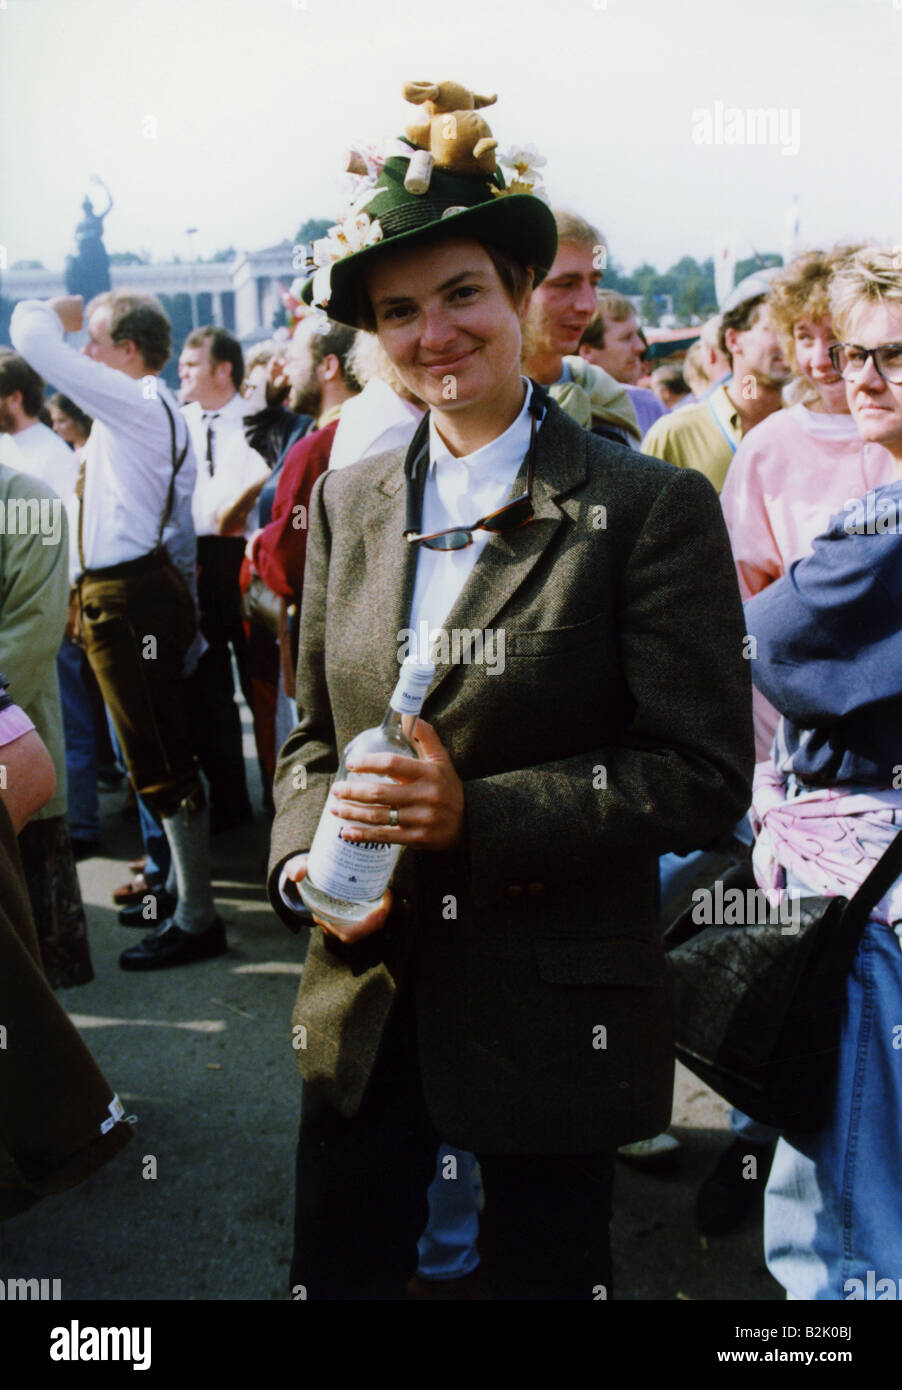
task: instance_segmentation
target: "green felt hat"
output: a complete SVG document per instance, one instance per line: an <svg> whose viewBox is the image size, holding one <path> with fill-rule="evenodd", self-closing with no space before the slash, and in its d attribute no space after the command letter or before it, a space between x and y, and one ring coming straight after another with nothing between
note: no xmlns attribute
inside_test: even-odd
<svg viewBox="0 0 902 1390"><path fill-rule="evenodd" d="M359 287L361 274L378 258L395 249L453 238L469 238L504 249L524 265L533 266L536 285L547 275L557 252L557 232L553 213L537 194L508 191L501 173L473 175L432 168L425 192L412 192L404 185L412 160L405 154L392 154L386 159L373 188L356 206L362 210L341 226L351 239L338 244L348 252L318 269L302 288L302 300L324 309L330 319L359 328ZM407 141L396 141L393 148L408 147L412 158L421 152Z"/></svg>

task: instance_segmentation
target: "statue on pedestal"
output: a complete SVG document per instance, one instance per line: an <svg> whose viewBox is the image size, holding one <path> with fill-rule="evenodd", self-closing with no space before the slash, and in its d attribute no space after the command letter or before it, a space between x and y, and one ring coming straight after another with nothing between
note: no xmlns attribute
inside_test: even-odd
<svg viewBox="0 0 902 1390"><path fill-rule="evenodd" d="M113 199L103 182L97 175L91 175L91 181L101 187L108 200L107 207L101 212L95 212L89 195L85 196L82 205L84 215L76 229L76 253L67 258L65 273L67 293L83 295L86 304L95 296L111 288L108 256L103 241L103 221L113 206Z"/></svg>

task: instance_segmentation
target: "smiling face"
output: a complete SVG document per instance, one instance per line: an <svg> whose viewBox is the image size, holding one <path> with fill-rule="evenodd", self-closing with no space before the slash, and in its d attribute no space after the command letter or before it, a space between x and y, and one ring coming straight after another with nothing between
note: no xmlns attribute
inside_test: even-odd
<svg viewBox="0 0 902 1390"><path fill-rule="evenodd" d="M527 338L531 352L561 356L576 353L583 333L597 307L597 292L602 280L602 271L595 266L595 249L592 245L562 242L548 276L533 293L528 322Z"/></svg>
<svg viewBox="0 0 902 1390"><path fill-rule="evenodd" d="M507 417L516 402L523 403L520 376L521 325L528 306L529 295L516 307L511 301L485 248L472 239L456 239L409 249L377 260L367 274L366 287L373 309L379 339L408 390L439 415Z"/></svg>
<svg viewBox="0 0 902 1390"><path fill-rule="evenodd" d="M580 350L581 355L606 371L616 380L627 385L636 385L643 374L644 368L641 358L646 346L638 330L638 322L635 316L623 321L605 320L603 348L592 348L590 352L585 344Z"/></svg>
<svg viewBox="0 0 902 1390"><path fill-rule="evenodd" d="M761 387L778 390L792 378L792 370L785 358L771 320L769 309L763 304L756 312L749 327L744 330L727 330L727 345L733 356L733 375L737 380L747 375L753 375Z"/></svg>
<svg viewBox="0 0 902 1390"><path fill-rule="evenodd" d="M830 413L849 413L845 382L832 366L829 350L837 341L831 322L828 318L816 321L805 319L796 322L793 326L793 342L795 355L800 372L817 392L824 410Z"/></svg>
<svg viewBox="0 0 902 1390"><path fill-rule="evenodd" d="M862 438L869 442L882 444L897 460L902 460L902 384L896 385L884 381L877 371L872 358L868 358L863 370L845 382L848 404ZM894 303L863 307L849 318L844 341L869 349L887 343L902 344L902 307Z"/></svg>

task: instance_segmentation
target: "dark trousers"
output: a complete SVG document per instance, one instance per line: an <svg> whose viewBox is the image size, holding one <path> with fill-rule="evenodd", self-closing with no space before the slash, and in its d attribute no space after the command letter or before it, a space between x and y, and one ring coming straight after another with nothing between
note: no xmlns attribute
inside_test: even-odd
<svg viewBox="0 0 902 1390"><path fill-rule="evenodd" d="M211 644L201 657L194 672L186 681L186 693L193 746L209 786L211 808L224 813L240 813L249 806L240 712L236 702L229 644L218 641Z"/></svg>
<svg viewBox="0 0 902 1390"><path fill-rule="evenodd" d="M198 541L198 599L202 632L209 645L187 683L187 690L192 736L200 764L209 785L212 809L239 814L249 806L243 751L243 736L232 671L233 648L243 693L250 706L252 691L247 670L246 644L240 608L239 573L245 545L242 537L199 536Z"/></svg>
<svg viewBox="0 0 902 1390"><path fill-rule="evenodd" d="M291 1273L292 1297L313 1300L405 1300L407 1283L417 1268L417 1242L428 1221L427 1189L435 1173L439 1135L428 1117L419 1072L415 1023L410 998L402 998L384 1037L381 1052L360 1110L350 1121L340 1116L314 1084L305 1084L296 1165L295 1243ZM577 1155L478 1155L486 1197L485 1219L493 1225L495 1252L493 1268L494 1295L501 1300L578 1301L613 1297L609 1234L614 1164L614 1152Z"/></svg>
<svg viewBox="0 0 902 1390"><path fill-rule="evenodd" d="M173 815L185 798L198 796L201 787L188 726L183 673L184 659L196 631L195 607L184 580L163 551L121 566L85 574L80 581L81 627L85 651L112 719L135 789L163 816Z"/></svg>

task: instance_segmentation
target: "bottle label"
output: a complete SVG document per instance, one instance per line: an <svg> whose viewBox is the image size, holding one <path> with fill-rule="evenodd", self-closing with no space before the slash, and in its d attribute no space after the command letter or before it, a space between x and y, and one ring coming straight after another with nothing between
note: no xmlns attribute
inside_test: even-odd
<svg viewBox="0 0 902 1390"><path fill-rule="evenodd" d="M391 877L401 846L382 842L351 842L343 838L342 832L352 823L332 816L327 803L316 832L308 859L308 874L316 887L338 899L357 903L376 902L382 897Z"/></svg>

